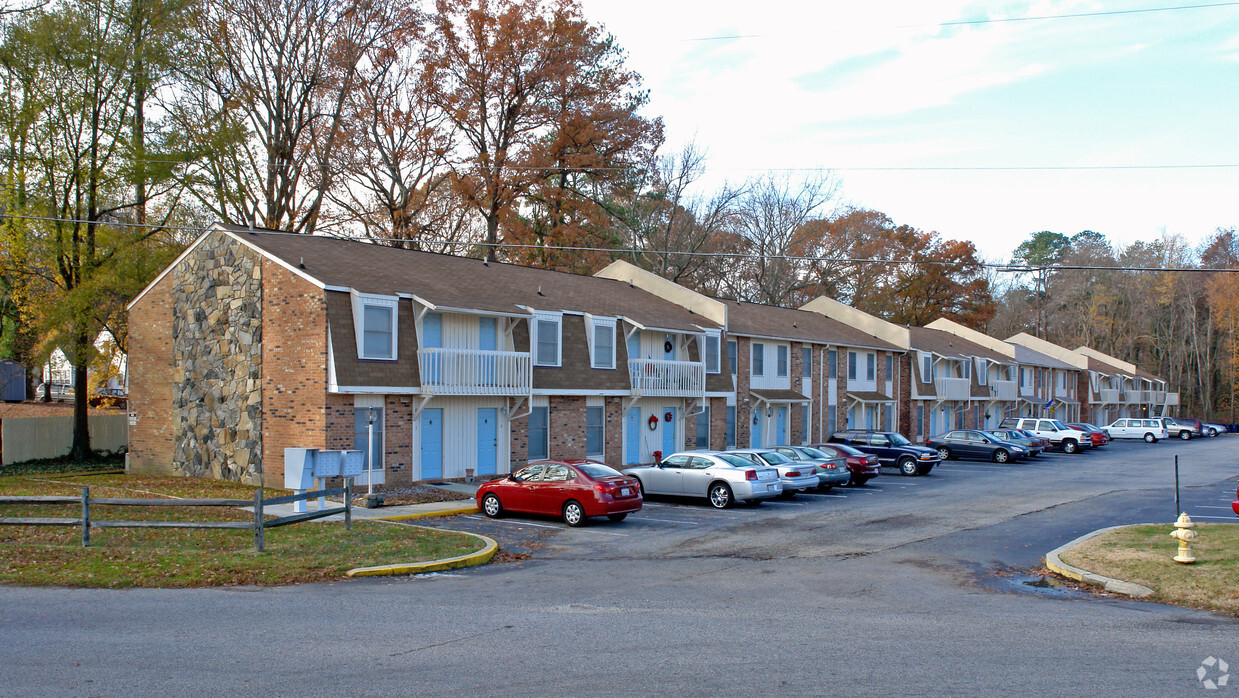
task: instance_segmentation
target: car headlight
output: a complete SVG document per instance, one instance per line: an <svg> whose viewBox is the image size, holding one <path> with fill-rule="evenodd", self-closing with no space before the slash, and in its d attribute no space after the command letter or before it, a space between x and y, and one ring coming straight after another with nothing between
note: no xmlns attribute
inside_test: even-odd
<svg viewBox="0 0 1239 698"><path fill-rule="evenodd" d="M920 457L921 460L929 460L933 458L934 456L930 454L921 454Z"/></svg>
<svg viewBox="0 0 1239 698"><path fill-rule="evenodd" d="M1015 447L1011 450L1016 453L1023 453L1024 449L1019 447Z"/></svg>

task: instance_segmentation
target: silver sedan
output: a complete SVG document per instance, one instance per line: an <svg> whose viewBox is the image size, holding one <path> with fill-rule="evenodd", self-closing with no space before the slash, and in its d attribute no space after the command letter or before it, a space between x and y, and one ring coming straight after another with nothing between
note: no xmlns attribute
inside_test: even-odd
<svg viewBox="0 0 1239 698"><path fill-rule="evenodd" d="M783 486L783 496L788 497L818 486L819 482L816 472L816 467L806 464L802 465L771 449L741 449L727 452L749 460L755 464L766 465L777 469Z"/></svg>
<svg viewBox="0 0 1239 698"><path fill-rule="evenodd" d="M755 501L780 495L782 488L778 472L773 468L758 465L745 458L714 452L682 452L669 455L659 464L629 468L622 472L639 480L643 494L701 497L707 498L713 507L723 509L738 501Z"/></svg>

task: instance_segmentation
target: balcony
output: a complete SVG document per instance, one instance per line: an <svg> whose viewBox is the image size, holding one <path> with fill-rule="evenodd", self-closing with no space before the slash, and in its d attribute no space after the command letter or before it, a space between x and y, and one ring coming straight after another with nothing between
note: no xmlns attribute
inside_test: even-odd
<svg viewBox="0 0 1239 698"><path fill-rule="evenodd" d="M1165 392L1163 405L1166 406L1176 406L1180 405L1180 398L1178 392Z"/></svg>
<svg viewBox="0 0 1239 698"><path fill-rule="evenodd" d="M970 379L964 378L956 378L940 377L935 379L935 386L938 400L963 401L968 401L971 397L971 383Z"/></svg>
<svg viewBox="0 0 1239 698"><path fill-rule="evenodd" d="M1018 397L1018 391L1016 381L1009 381L991 380L989 385L990 397L992 400L1014 402Z"/></svg>
<svg viewBox="0 0 1239 698"><path fill-rule="evenodd" d="M1137 390L1123 390L1121 398L1122 403L1127 405L1140 404L1147 402L1146 395L1147 391Z"/></svg>
<svg viewBox="0 0 1239 698"><path fill-rule="evenodd" d="M1062 386L1055 384L1054 395L1057 398L1064 400L1072 400L1074 396L1072 389L1070 385Z"/></svg>
<svg viewBox="0 0 1239 698"><path fill-rule="evenodd" d="M518 396L530 394L532 385L532 367L531 354L527 352L515 352L434 348L418 349L418 356L422 392L426 394L470 396Z"/></svg>
<svg viewBox="0 0 1239 698"><path fill-rule="evenodd" d="M1120 390L1115 388L1101 388L1098 392L1099 396L1098 399L1101 404L1118 404L1120 401Z"/></svg>
<svg viewBox="0 0 1239 698"><path fill-rule="evenodd" d="M705 390L705 364L700 362L638 359L629 360L629 371L632 389L639 396L667 397L703 397Z"/></svg>

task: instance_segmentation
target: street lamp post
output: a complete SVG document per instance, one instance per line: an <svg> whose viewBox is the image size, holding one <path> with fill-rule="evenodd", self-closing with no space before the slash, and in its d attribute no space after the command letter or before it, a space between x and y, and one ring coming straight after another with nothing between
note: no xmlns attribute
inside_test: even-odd
<svg viewBox="0 0 1239 698"><path fill-rule="evenodd" d="M372 498L373 494L373 449L374 445L373 436L376 408L370 407L367 412L368 418L367 449L367 499Z"/></svg>

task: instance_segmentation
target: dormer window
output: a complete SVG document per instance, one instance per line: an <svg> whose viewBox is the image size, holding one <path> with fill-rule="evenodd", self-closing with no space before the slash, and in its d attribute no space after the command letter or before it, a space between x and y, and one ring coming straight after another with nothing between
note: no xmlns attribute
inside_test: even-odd
<svg viewBox="0 0 1239 698"><path fill-rule="evenodd" d="M713 374L717 374L721 372L721 367L720 334L717 332L707 332L704 337L704 360L706 373Z"/></svg>
<svg viewBox="0 0 1239 698"><path fill-rule="evenodd" d="M353 292L353 307L359 358L365 360L395 360L397 356L397 326L398 298L363 294Z"/></svg>
<svg viewBox="0 0 1239 698"><path fill-rule="evenodd" d="M561 339L562 317L557 314L536 313L531 320L532 331L531 336L531 344L534 349L534 365L538 366L557 367L561 366Z"/></svg>
<svg viewBox="0 0 1239 698"><path fill-rule="evenodd" d="M616 320L606 318L593 318L591 322L592 326L590 337L591 341L591 367L598 369L615 369L615 350Z"/></svg>

